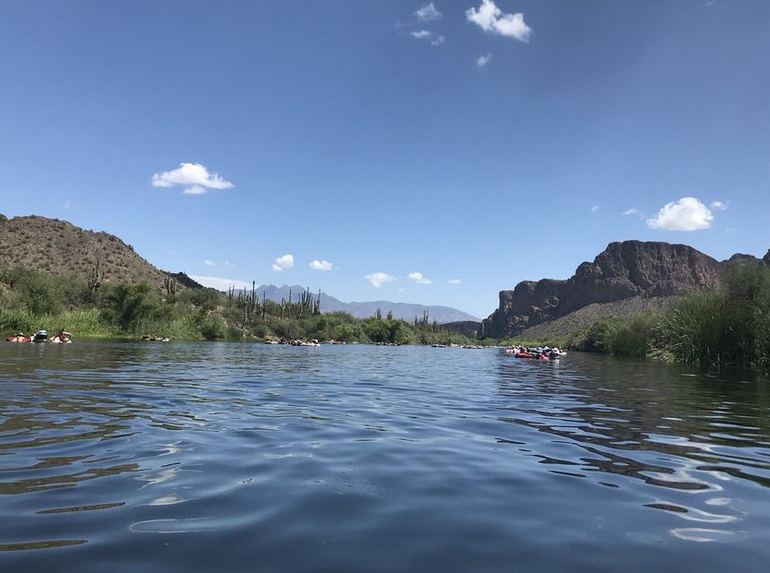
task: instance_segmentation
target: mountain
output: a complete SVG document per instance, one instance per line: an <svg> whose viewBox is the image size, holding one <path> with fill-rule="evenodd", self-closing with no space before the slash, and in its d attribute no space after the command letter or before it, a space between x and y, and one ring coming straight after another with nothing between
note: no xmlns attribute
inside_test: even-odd
<svg viewBox="0 0 770 573"><path fill-rule="evenodd" d="M114 235L82 229L68 222L34 215L8 218L0 213L0 269L20 266L61 276L77 276L87 280L97 268L103 275L103 282L146 283L152 287L162 290L168 277L174 278L179 288L204 288L184 273L169 273L157 268L136 253L133 248ZM382 301L346 303L322 292L321 307L324 312L345 311L358 318L373 316L379 308L384 316L391 311L394 317L411 321L427 312L431 321L444 322L479 320L474 316L450 307L401 303ZM283 298L288 300L290 288L294 297L298 297L304 287L267 285L258 287L260 296L265 292L268 299L278 302Z"/></svg>
<svg viewBox="0 0 770 573"><path fill-rule="evenodd" d="M519 335L524 332L528 335L543 334L547 329L533 329L538 325L550 323L569 315L574 318L573 323L581 323L593 316L601 316L609 312L622 314L624 308L636 310L664 304L666 299L698 289L710 288L717 284L728 265L758 259L750 255L736 255L725 261L720 262L686 245L657 242L624 241L612 243L591 262L585 262L578 266L573 276L565 280L546 279L520 282L513 290L504 290L499 293L499 308L482 322L481 335L498 338ZM770 261L770 250L763 260ZM561 320L561 324L569 324L570 320ZM587 309L578 314L571 314L582 309Z"/></svg>
<svg viewBox="0 0 770 573"><path fill-rule="evenodd" d="M368 302L344 302L334 297L322 292L321 297L321 312L346 312L357 318L364 318L374 316L378 308L384 316L391 312L395 318L411 321L416 317L422 319L423 313L427 311L430 322L435 321L441 324L460 321L479 321L477 317L451 307L434 305L425 305L394 302L381 300ZM289 290L295 300L306 288L296 285L292 286L284 285L280 287L273 285L262 285L256 288L260 298L264 293L266 298L279 303L282 299L289 300Z"/></svg>
<svg viewBox="0 0 770 573"><path fill-rule="evenodd" d="M0 213L0 268L10 268L19 266L63 276L78 276L86 279L91 276L97 265L104 282L146 283L155 288L162 289L168 274L152 265L116 236L107 233L85 230L65 221L37 216L22 216L9 219ZM181 287L202 287L182 273L171 275Z"/></svg>

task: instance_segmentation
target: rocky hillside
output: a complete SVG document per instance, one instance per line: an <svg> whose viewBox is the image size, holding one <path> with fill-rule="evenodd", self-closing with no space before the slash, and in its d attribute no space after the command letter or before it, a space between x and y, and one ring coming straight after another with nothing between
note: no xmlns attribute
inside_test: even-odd
<svg viewBox="0 0 770 573"><path fill-rule="evenodd" d="M168 274L158 269L134 252L133 248L117 237L107 233L84 230L65 221L37 216L27 216L10 218L0 215L0 269L20 266L64 276L76 275L86 279L91 276L97 264L104 275L104 282L146 283L155 288L162 288ZM201 286L179 272L175 277L180 286Z"/></svg>
<svg viewBox="0 0 770 573"><path fill-rule="evenodd" d="M648 311L662 311L675 299L671 297L655 297L651 298L633 297L623 300L604 303L593 303L551 321L541 323L524 329L516 336L526 340L556 340L571 333L587 328L599 320L610 318L623 317Z"/></svg>
<svg viewBox="0 0 770 573"><path fill-rule="evenodd" d="M534 326L551 322L590 305L613 303L630 299L661 299L715 286L728 264L756 258L749 255L736 255L729 260L720 262L686 245L657 242L626 241L612 243L591 262L584 262L576 270L574 275L566 280L547 279L521 282L512 290L501 291L499 295L499 308L481 323L482 336L500 337L517 336L526 330L531 333ZM770 262L770 250L764 259Z"/></svg>

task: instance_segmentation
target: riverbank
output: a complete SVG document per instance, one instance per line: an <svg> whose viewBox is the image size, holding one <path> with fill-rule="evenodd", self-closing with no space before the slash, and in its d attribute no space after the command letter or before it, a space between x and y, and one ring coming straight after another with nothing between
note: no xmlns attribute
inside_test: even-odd
<svg viewBox="0 0 770 573"><path fill-rule="evenodd" d="M649 357L669 362L676 362L712 370L727 368L755 371L770 375L770 268L762 263L745 262L735 265L728 271L719 287L708 291L698 291L674 301L663 309L644 312L630 316L605 318L595 322L588 327L563 337L562 343L570 349L641 358Z"/></svg>
<svg viewBox="0 0 770 573"><path fill-rule="evenodd" d="M77 277L61 278L45 273L18 268L0 273L0 333L7 337L22 331L27 334L42 329L54 332L63 327L76 338L103 339L154 337L166 337L178 340L334 340L344 342L402 344L479 344L475 339L445 329L425 316L410 322L377 312L373 317L358 319L344 312L322 313L317 297L307 291L293 300L277 303L259 298L253 292L223 293L210 289L171 289L162 293L144 284L106 284L96 288Z"/></svg>
<svg viewBox="0 0 770 573"><path fill-rule="evenodd" d="M0 273L0 332L5 336L44 329L54 333L63 327L77 339L139 339L144 336L189 340L238 340L259 341L276 340L335 341L351 343L478 346L556 346L567 349L684 363L706 369L737 368L770 374L770 268L766 264L749 262L733 265L719 288L691 294L658 309L623 317L605 317L577 331L535 339L478 340L446 329L425 317L409 322L378 313L362 320L343 312L323 313L315 296L304 292L298 300L278 304L246 292L226 294L210 289L169 290L163 294L144 285L108 284L96 289L75 277L66 280L44 273L19 269Z"/></svg>

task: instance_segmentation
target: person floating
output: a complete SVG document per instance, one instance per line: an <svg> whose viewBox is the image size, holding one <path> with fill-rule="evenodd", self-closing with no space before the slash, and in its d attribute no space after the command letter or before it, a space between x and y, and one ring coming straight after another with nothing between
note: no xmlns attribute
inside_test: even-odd
<svg viewBox="0 0 770 573"><path fill-rule="evenodd" d="M31 337L26 337L23 332L18 332L15 336L7 337L6 340L8 342L17 342L22 343L31 341Z"/></svg>
<svg viewBox="0 0 770 573"><path fill-rule="evenodd" d="M32 337L31 341L35 343L43 343L48 341L48 338L47 331L43 330L38 330Z"/></svg>
<svg viewBox="0 0 770 573"><path fill-rule="evenodd" d="M70 343L72 342L70 333L65 331L63 328L60 328L58 332L49 342L56 343Z"/></svg>

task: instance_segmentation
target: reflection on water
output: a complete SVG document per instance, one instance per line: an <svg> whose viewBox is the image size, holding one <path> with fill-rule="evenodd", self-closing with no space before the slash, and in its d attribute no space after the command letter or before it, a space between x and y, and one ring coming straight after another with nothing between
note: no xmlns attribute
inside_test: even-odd
<svg viewBox="0 0 770 573"><path fill-rule="evenodd" d="M0 353L0 565L23 571L102 571L106 569L184 571L320 570L507 570L513 562L524 571L615 571L620 563L629 570L731 569L760 570L770 555L765 539L770 532L770 423L766 380L716 378L666 366L575 354L555 363L524 363L494 350L367 347L292 348L236 344L81 343L70 345L4 345Z"/></svg>
<svg viewBox="0 0 770 573"><path fill-rule="evenodd" d="M512 399L508 410L516 414L502 416L500 420L560 438L559 444L574 452L571 456L558 459L544 455L538 450L519 448L544 463L573 469L549 470L558 474L591 479L602 485L631 488L627 478L637 479L657 488L656 498L643 506L672 513L681 520L698 523L700 527L671 527L670 533L680 539L694 541L735 541L746 533L735 524L748 515L749 500L734 500L724 496L725 491L744 490L752 484L766 488L770 485L770 465L768 403L765 382L725 380L680 371L660 365L618 361L603 357L576 356L572 364L560 363L549 370L532 368L529 376L522 376L522 365L500 362L501 393Z"/></svg>

